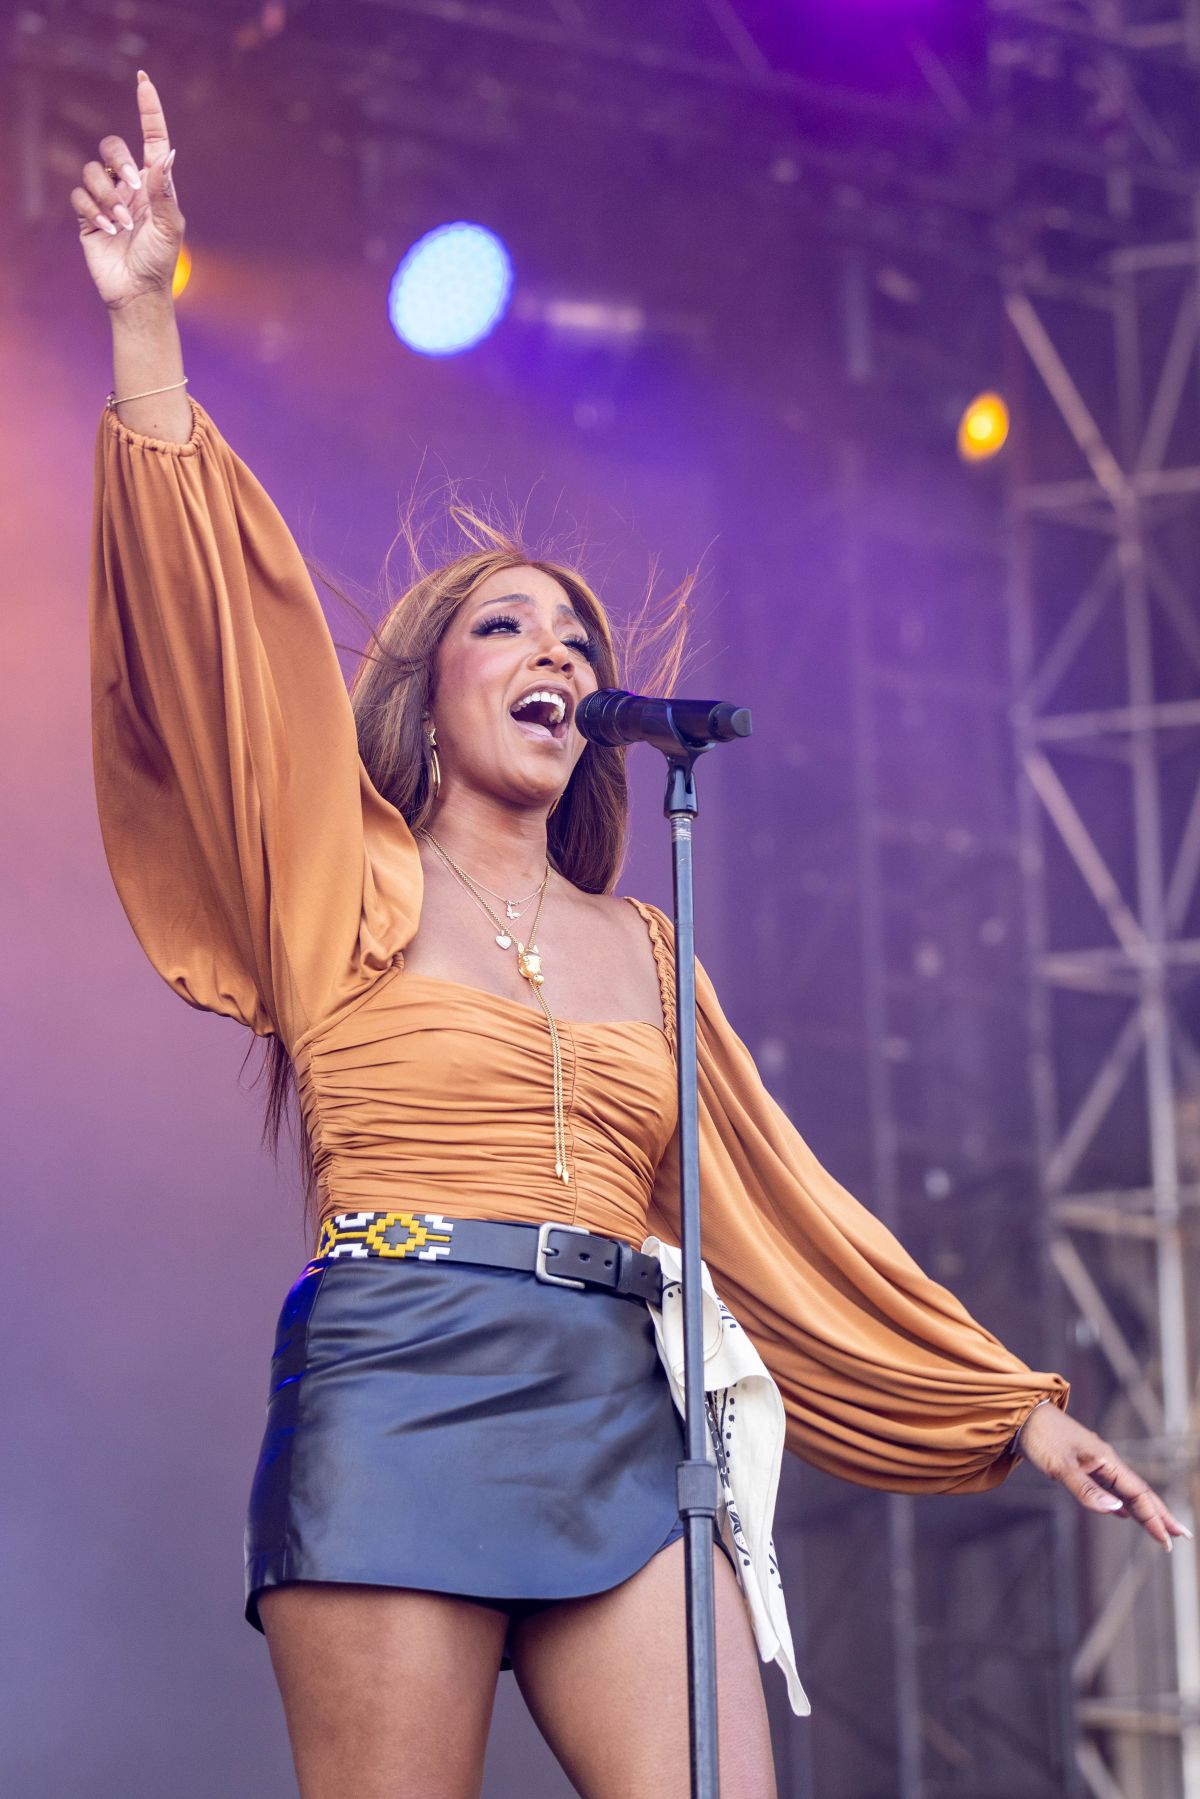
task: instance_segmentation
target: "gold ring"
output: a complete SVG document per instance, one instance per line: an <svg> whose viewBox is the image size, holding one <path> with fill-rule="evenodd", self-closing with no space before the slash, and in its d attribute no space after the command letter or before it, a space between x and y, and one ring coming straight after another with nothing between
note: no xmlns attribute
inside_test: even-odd
<svg viewBox="0 0 1200 1799"><path fill-rule="evenodd" d="M111 179L116 180L118 179L117 172L111 166L106 164L104 167L104 171Z"/></svg>

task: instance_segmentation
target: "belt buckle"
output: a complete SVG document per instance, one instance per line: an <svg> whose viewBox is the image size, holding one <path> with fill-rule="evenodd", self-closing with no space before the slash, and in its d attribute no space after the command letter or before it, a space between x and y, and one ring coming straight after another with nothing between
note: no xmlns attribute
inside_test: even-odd
<svg viewBox="0 0 1200 1799"><path fill-rule="evenodd" d="M548 1233L553 1230L584 1235L593 1235L586 1228L547 1221L539 1225L534 1273L539 1281L583 1290L588 1285L584 1280L567 1277L563 1277L550 1273L545 1260L549 1252Z"/></svg>

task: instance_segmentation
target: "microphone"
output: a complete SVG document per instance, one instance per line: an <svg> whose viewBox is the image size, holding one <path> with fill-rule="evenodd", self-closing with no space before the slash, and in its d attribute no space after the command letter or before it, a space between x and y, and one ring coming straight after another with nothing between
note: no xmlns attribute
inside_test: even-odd
<svg viewBox="0 0 1200 1799"><path fill-rule="evenodd" d="M586 739L605 746L614 747L646 741L668 752L679 748L700 750L712 744L751 735L751 711L727 702L639 696L619 690L599 690L586 696L575 709L574 724Z"/></svg>

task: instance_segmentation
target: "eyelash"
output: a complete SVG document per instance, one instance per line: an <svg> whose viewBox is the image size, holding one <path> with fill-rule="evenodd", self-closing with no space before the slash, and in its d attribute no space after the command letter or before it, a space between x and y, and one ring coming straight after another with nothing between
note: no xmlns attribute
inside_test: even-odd
<svg viewBox="0 0 1200 1799"><path fill-rule="evenodd" d="M473 634L481 637L493 634L502 627L510 627L516 631L520 631L520 621L512 615L491 615L475 628ZM577 649L590 664L596 660L596 650L592 640L585 638L570 638L562 640L569 647Z"/></svg>

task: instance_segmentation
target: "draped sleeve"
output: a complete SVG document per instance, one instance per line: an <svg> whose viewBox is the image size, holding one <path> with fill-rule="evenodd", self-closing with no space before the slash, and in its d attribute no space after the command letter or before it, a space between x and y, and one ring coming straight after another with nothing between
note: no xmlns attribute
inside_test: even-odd
<svg viewBox="0 0 1200 1799"><path fill-rule="evenodd" d="M711 983L698 963L697 982L702 1251L717 1291L751 1338L783 1394L789 1448L818 1467L859 1484L900 1492L968 1492L998 1485L1015 1463L1006 1448L1027 1412L1042 1398L1066 1408L1068 1385L1060 1375L1034 1372L972 1317L953 1295L926 1275L886 1227L825 1170L762 1083L751 1056L724 1016ZM678 1136L659 1166L646 1229L665 1240L679 1242ZM673 954L671 925L651 908L644 906L659 962Z"/></svg>
<svg viewBox="0 0 1200 1799"><path fill-rule="evenodd" d="M259 1035L278 1033L288 1047L387 969L416 929L422 897L417 849L401 816L374 789L358 756L354 719L330 634L300 552L268 496L199 404L192 400L193 430L186 444L164 442L134 432L106 409L97 435L90 600L94 772L103 842L120 900L153 967L188 1004L236 1019Z"/></svg>

